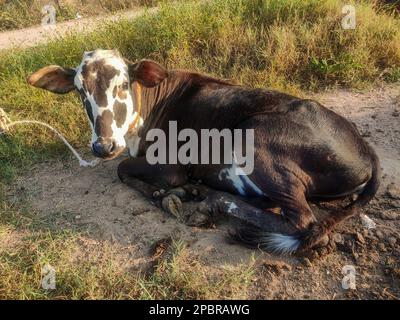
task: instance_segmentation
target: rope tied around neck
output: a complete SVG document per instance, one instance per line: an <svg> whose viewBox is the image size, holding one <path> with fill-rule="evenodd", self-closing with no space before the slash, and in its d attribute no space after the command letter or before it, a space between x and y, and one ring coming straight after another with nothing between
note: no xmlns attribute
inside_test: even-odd
<svg viewBox="0 0 400 320"><path fill-rule="evenodd" d="M95 167L100 161L100 159L95 159L89 162L83 159L79 154L64 137L60 132L48 124L40 121L33 120L29 120L11 121L5 111L0 107L0 135L7 133L11 130L11 128L17 125L24 124L32 124L44 126L54 132L63 142L70 150L77 159L81 167Z"/></svg>

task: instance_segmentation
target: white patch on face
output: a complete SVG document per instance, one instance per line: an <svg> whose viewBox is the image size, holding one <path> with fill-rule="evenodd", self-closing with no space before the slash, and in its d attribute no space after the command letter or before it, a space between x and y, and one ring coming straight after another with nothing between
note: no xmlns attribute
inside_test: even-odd
<svg viewBox="0 0 400 320"><path fill-rule="evenodd" d="M128 68L123 60L117 52L110 50L98 50L90 52L85 52L83 58L81 65L76 70L75 85L78 89L83 90L83 82L82 69L85 64L89 64L95 61L104 60L105 64L111 66L121 72L112 79L111 78L109 86L106 90L107 103L107 107L99 107L93 95L85 91L86 97L89 101L92 108L93 119L95 125L97 117L102 115L105 110L110 110L114 115L113 104L117 101L126 105L126 118L121 127L118 127L116 123L115 116L111 125L112 137L107 138L113 138L118 147L125 147L126 145L125 136L129 129L129 125L134 121L135 116L132 95L130 85L126 93L126 99L121 99L118 94L114 97L113 95L114 87L118 86L120 88L125 81L129 81ZM91 125L92 131L92 144L99 138L98 137L95 131L94 125Z"/></svg>
<svg viewBox="0 0 400 320"><path fill-rule="evenodd" d="M231 167L222 169L219 174L218 177L220 181L229 180L232 184L236 191L241 195L246 196L255 195L259 196L263 196L264 194L258 187L249 177L249 176L244 174L243 170L234 163ZM241 174L239 175L235 173Z"/></svg>

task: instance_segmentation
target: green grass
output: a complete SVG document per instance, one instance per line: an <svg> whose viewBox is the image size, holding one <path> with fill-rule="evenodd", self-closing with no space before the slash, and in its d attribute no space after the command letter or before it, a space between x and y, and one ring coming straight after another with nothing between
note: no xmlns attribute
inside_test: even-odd
<svg viewBox="0 0 400 320"><path fill-rule="evenodd" d="M159 13L145 15L131 22L123 21L106 26L99 31L85 35L71 35L45 45L25 50L14 50L0 53L0 105L15 119L29 118L40 119L60 128L76 146L86 146L89 132L78 98L74 95L58 96L29 87L25 82L26 76L43 66L50 64L59 64L63 66L77 66L82 56L83 51L98 48L118 48L125 57L135 60L146 57L155 59L171 68L180 67L206 72L254 87L270 87L297 93L309 89L315 90L335 86L357 87L369 85L378 79L391 82L400 80L400 20L386 11L379 10L367 1L356 1L357 26L355 30L343 30L340 23L342 17L341 8L346 2L338 0L287 0L281 1L263 0L217 0L204 2L184 2L160 5ZM20 128L14 137L0 142L1 169L0 174L3 179L12 175L16 168L26 165L25 161L36 157L34 152L42 156L57 155L64 149L44 128Z"/></svg>
<svg viewBox="0 0 400 320"><path fill-rule="evenodd" d="M76 94L59 96L30 87L24 82L27 76L45 65L58 64L67 67L78 66L84 51L99 48L117 48L128 59L152 58L171 68L179 67L210 73L218 77L228 78L252 87L269 87L302 95L303 90L316 90L339 86L348 87L368 87L379 81L396 82L400 80L400 20L389 10L379 9L368 1L356 1L357 26L355 30L342 30L340 24L342 16L341 7L349 1L331 0L264 0L216 0L197 2L188 1L162 5L156 14L147 14L132 21L122 21L108 25L88 35L71 35L35 48L0 52L0 105L15 119L35 119L47 122L59 129L73 145L86 149L91 134L82 107ZM70 251L79 249L86 236L79 230L48 233L24 227L31 224L32 218L0 198L0 231L2 235L13 233L23 234L10 253L2 252L0 258L0 297L42 298L50 296L37 287L39 266L49 260L59 272L61 284L59 291L51 293L50 297L65 298L133 297L138 298L198 298L241 297L240 292L246 291L226 273L221 279L228 282L219 287L219 282L202 269L201 262L189 263L185 251L162 262L151 276L139 279L137 274L126 274L120 271L107 244L100 250L108 259L101 260L95 255L89 259L70 260ZM24 171L34 162L47 160L53 157L68 157L68 151L51 133L40 127L19 127L12 135L0 137L0 185L10 183L15 176Z"/></svg>

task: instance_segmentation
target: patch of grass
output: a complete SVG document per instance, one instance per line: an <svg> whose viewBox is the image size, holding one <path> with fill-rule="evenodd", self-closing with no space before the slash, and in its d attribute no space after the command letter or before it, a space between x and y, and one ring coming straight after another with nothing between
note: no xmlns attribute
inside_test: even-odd
<svg viewBox="0 0 400 320"><path fill-rule="evenodd" d="M349 1L333 0L286 0L282 1L264 0L216 0L195 2L163 3L157 13L148 13L132 21L123 21L106 25L100 30L86 35L74 34L35 48L8 51L0 53L0 106L10 113L13 119L40 119L60 129L74 145L84 147L89 139L89 127L78 98L75 94L59 96L29 87L24 81L28 75L43 66L53 64L72 67L78 65L84 51L99 48L118 48L126 58L135 60L147 57L157 60L170 68L178 67L202 71L254 87L268 87L300 94L305 89L321 89L334 86L358 87L368 85L379 79L386 81L400 81L400 20L386 10L382 10L368 1L355 1L357 25L355 30L345 30L341 29L342 7ZM45 129L34 126L19 128L12 138L0 140L0 179L8 179L31 160L61 154L65 148Z"/></svg>
<svg viewBox="0 0 400 320"><path fill-rule="evenodd" d="M177 241L172 244L171 251L168 256L160 262L151 276L141 282L142 290L142 294L141 298L148 299L246 299L249 295L248 289L251 284L251 280L254 274L254 260L247 264L243 264L235 268L230 268L226 267L212 272L203 265L200 258L193 257L193 253L189 253L183 242Z"/></svg>
<svg viewBox="0 0 400 320"><path fill-rule="evenodd" d="M102 241L93 239L86 231L73 228L46 228L46 221L42 221L28 208L18 208L8 205L3 200L0 207L0 299L178 299L199 299L246 298L253 273L253 262L233 268L220 268L211 274L201 260L188 251L181 241L172 242L167 259L160 261L151 274L146 275L138 271L131 271L126 268L129 263L129 257L124 248ZM42 289L42 268L49 264L56 272L56 288L52 290ZM64 219L59 216L60 222Z"/></svg>

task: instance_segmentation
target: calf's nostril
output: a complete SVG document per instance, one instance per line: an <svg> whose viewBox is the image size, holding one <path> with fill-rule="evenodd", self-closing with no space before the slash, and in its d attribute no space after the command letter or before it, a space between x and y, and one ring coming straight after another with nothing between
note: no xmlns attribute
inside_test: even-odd
<svg viewBox="0 0 400 320"><path fill-rule="evenodd" d="M92 148L95 154L95 155L100 156L102 153L102 145L100 143L96 142L92 144Z"/></svg>
<svg viewBox="0 0 400 320"><path fill-rule="evenodd" d="M106 141L104 139L100 139L100 141L97 141L92 144L92 150L95 156L100 157L104 157L113 154L117 148L117 146L115 142L110 140Z"/></svg>

